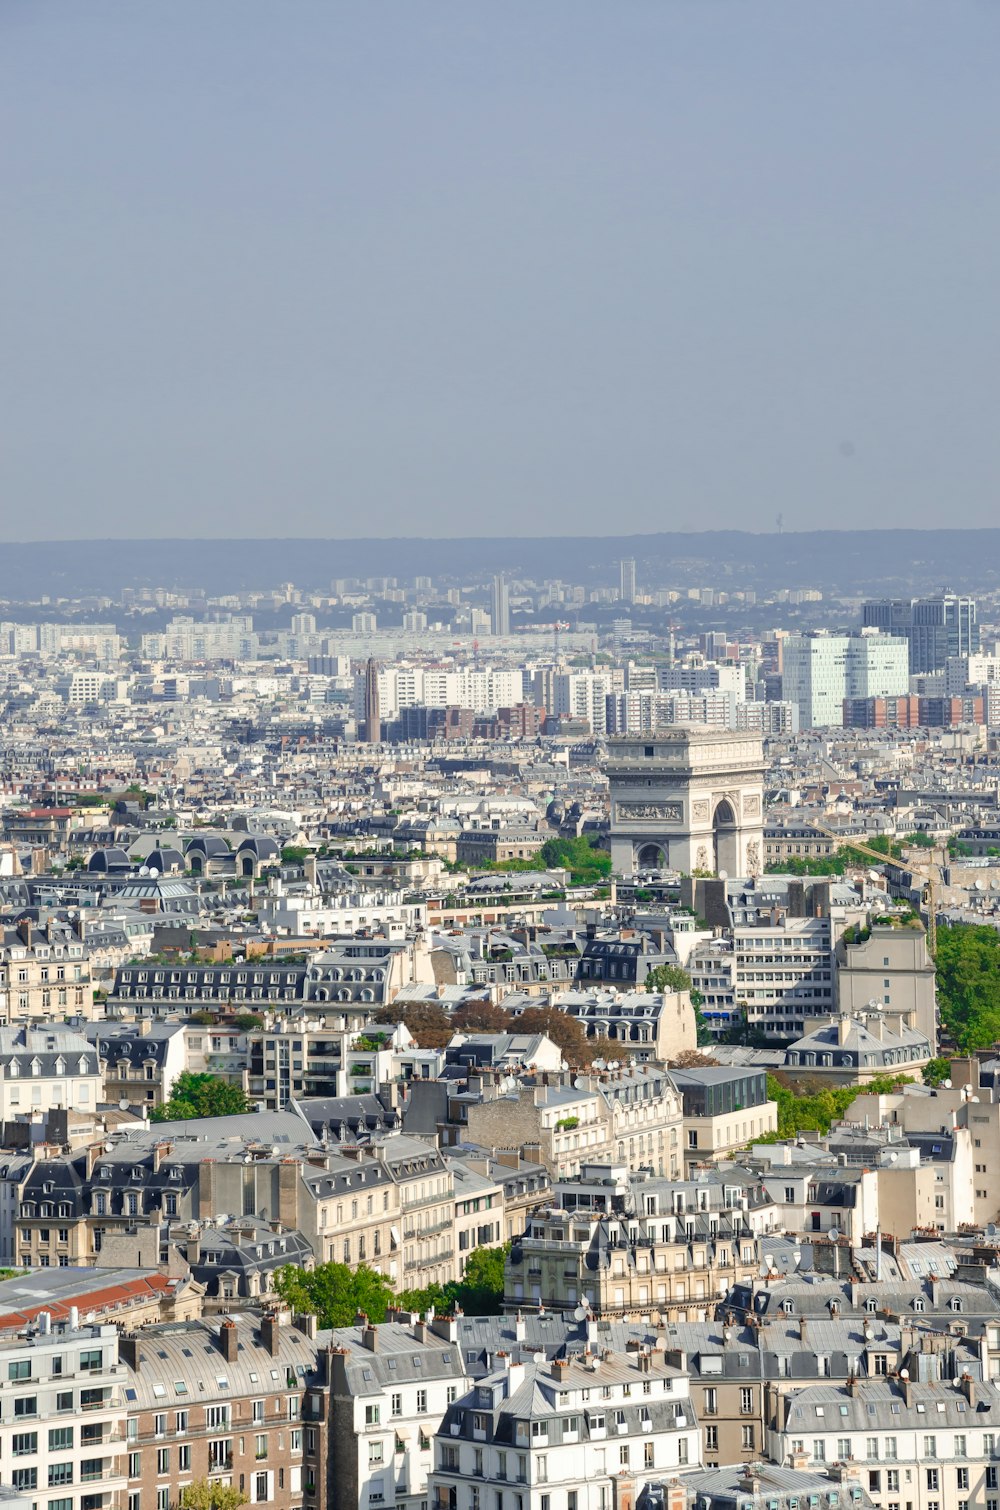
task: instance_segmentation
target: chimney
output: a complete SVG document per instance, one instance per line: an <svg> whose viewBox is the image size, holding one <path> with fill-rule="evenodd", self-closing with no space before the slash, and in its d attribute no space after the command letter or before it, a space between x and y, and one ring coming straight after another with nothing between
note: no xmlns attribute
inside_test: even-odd
<svg viewBox="0 0 1000 1510"><path fill-rule="evenodd" d="M515 1340L520 1342L525 1340L526 1332L526 1327L524 1315L518 1310L514 1320L514 1332Z"/></svg>
<svg viewBox="0 0 1000 1510"><path fill-rule="evenodd" d="M961 1382L961 1391L971 1408L976 1410L976 1386L975 1379L967 1372L962 1375Z"/></svg>
<svg viewBox="0 0 1000 1510"><path fill-rule="evenodd" d="M125 1333L119 1337L119 1359L123 1362L135 1373L140 1373L139 1336L135 1333Z"/></svg>
<svg viewBox="0 0 1000 1510"><path fill-rule="evenodd" d="M367 1317L362 1330L361 1342L363 1346L368 1350L374 1353L378 1350L378 1340L377 1327L373 1324L368 1324Z"/></svg>
<svg viewBox="0 0 1000 1510"><path fill-rule="evenodd" d="M260 1329L261 1333L261 1341L271 1356L276 1357L280 1351L279 1320L277 1312L269 1311L262 1316Z"/></svg>
<svg viewBox="0 0 1000 1510"><path fill-rule="evenodd" d="M565 1358L557 1358L552 1361L550 1366L552 1374L558 1385L566 1381L569 1369L569 1360Z"/></svg>
<svg viewBox="0 0 1000 1510"><path fill-rule="evenodd" d="M428 1327L426 1322L421 1316L414 1322L414 1335L416 1340L421 1343L426 1343Z"/></svg>
<svg viewBox="0 0 1000 1510"><path fill-rule="evenodd" d="M25 946L30 949L32 944L32 922L30 918L24 917L19 922L17 926L17 932Z"/></svg>
<svg viewBox="0 0 1000 1510"><path fill-rule="evenodd" d="M219 1330L219 1340L222 1353L227 1363L235 1363L238 1355L238 1331L234 1321L227 1319L222 1324Z"/></svg>
<svg viewBox="0 0 1000 1510"><path fill-rule="evenodd" d="M302 1313L293 1317L293 1324L298 1331L311 1341L315 1341L317 1333L317 1319L314 1314Z"/></svg>
<svg viewBox="0 0 1000 1510"><path fill-rule="evenodd" d="M806 1340L807 1334L807 1318L803 1316L799 1318L799 1337L802 1341Z"/></svg>

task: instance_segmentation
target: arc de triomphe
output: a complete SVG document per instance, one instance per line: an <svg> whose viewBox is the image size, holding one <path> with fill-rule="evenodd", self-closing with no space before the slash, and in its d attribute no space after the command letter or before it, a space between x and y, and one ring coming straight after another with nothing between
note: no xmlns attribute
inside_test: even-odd
<svg viewBox="0 0 1000 1510"><path fill-rule="evenodd" d="M615 871L629 877L638 870L671 867L690 874L697 869L743 877L760 874L763 867L763 784L764 762L761 738L751 734L706 728L675 726L644 734L610 738L604 768L610 784L612 862Z"/></svg>

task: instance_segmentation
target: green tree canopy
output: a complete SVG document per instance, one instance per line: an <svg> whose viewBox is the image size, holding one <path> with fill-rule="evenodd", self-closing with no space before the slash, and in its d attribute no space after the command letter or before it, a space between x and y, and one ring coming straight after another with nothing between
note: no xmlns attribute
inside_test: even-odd
<svg viewBox="0 0 1000 1510"><path fill-rule="evenodd" d="M149 1121L159 1123L172 1121L241 1114L251 1110L250 1104L242 1088L231 1084L212 1074L183 1071L173 1084L170 1098L161 1106L153 1109Z"/></svg>
<svg viewBox="0 0 1000 1510"><path fill-rule="evenodd" d="M434 1002L397 1003L380 1008L373 1020L379 1024L391 1024L404 1023L419 1048L443 1048L449 1043L454 1031L451 1019L446 1009Z"/></svg>
<svg viewBox="0 0 1000 1510"><path fill-rule="evenodd" d="M291 1264L282 1267L275 1272L274 1287L279 1296L297 1312L316 1315L322 1328L352 1326L358 1311L364 1312L373 1323L384 1322L387 1309L394 1299L388 1279L365 1265L352 1269L344 1263L329 1262L318 1265L309 1272Z"/></svg>
<svg viewBox="0 0 1000 1510"><path fill-rule="evenodd" d="M396 1301L404 1310L425 1312L432 1307L438 1311L451 1311L457 1306L468 1315L499 1315L502 1311L504 1284L504 1268L510 1249L510 1242L496 1247L479 1247L471 1252L467 1261L464 1278L457 1282L401 1292Z"/></svg>
<svg viewBox="0 0 1000 1510"><path fill-rule="evenodd" d="M912 1077L904 1074L876 1076L864 1086L824 1087L810 1094L804 1094L799 1086L794 1089L775 1075L767 1074L767 1098L776 1102L778 1111L778 1132L756 1140L760 1142L780 1141L797 1136L801 1132L828 1132L833 1122L843 1118L851 1104L862 1094L887 1094L904 1084L912 1082Z"/></svg>
<svg viewBox="0 0 1000 1510"><path fill-rule="evenodd" d="M936 956L937 974L937 996L943 1026L963 1053L990 1046L1000 1038L1000 936L993 927L965 924L938 928Z"/></svg>
<svg viewBox="0 0 1000 1510"><path fill-rule="evenodd" d="M234 1485L228 1485L212 1480L198 1479L182 1487L179 1493L177 1503L180 1510L238 1510L246 1501L244 1493Z"/></svg>

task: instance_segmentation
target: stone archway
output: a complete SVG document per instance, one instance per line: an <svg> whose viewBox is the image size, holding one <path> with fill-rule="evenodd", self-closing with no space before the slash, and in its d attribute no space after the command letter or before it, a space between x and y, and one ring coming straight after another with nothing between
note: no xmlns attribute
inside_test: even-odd
<svg viewBox="0 0 1000 1510"><path fill-rule="evenodd" d="M740 876L742 869L742 862L740 852L740 829L733 803L728 797L723 797L717 802L713 814L713 833L716 874L726 873L728 877Z"/></svg>
<svg viewBox="0 0 1000 1510"><path fill-rule="evenodd" d="M635 869L640 870L657 870L666 869L668 865L667 849L662 845L652 842L647 842L636 847L635 856Z"/></svg>

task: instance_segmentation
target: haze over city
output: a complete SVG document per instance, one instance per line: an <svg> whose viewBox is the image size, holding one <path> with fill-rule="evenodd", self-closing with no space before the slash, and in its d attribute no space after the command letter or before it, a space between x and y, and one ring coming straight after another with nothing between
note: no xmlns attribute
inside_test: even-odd
<svg viewBox="0 0 1000 1510"><path fill-rule="evenodd" d="M340 4L178 0L161 5L7 3L0 13L0 126L5 140L2 489L5 539L591 535L714 528L805 529L992 524L997 478L995 248L998 238L996 61L1000 15L992 5L736 3Z"/></svg>

